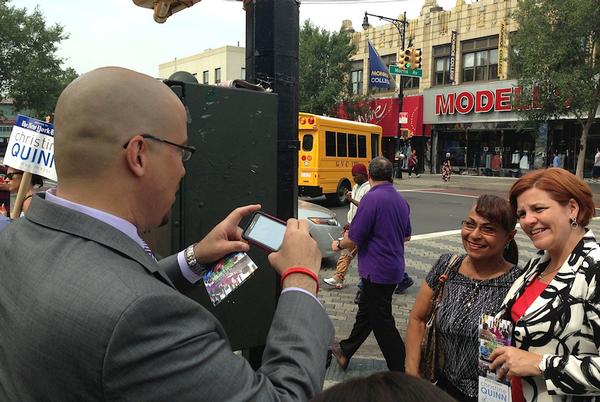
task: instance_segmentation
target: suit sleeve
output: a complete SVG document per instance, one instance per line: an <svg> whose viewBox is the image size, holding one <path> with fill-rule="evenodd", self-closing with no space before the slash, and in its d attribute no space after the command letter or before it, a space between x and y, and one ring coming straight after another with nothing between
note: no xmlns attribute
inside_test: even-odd
<svg viewBox="0 0 600 402"><path fill-rule="evenodd" d="M585 315L584 324L591 326L591 336L597 349L597 354L582 354L560 355L544 354L543 359L545 383L550 393L561 395L600 395L600 290L596 277L588 288L588 294L585 302Z"/></svg>
<svg viewBox="0 0 600 402"><path fill-rule="evenodd" d="M102 372L105 398L123 400L230 401L306 401L321 390L324 379L327 349L333 337L333 326L321 305L311 297L300 292L287 292L281 296L269 333L261 367L255 372L245 359L233 353L219 323L207 310L183 296L174 293L152 295L137 299L124 311L114 329L106 351Z"/></svg>

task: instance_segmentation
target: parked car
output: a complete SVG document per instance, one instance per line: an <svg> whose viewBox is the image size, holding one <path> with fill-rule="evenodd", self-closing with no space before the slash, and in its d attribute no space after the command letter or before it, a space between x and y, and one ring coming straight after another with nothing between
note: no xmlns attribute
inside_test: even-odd
<svg viewBox="0 0 600 402"><path fill-rule="evenodd" d="M338 253L331 250L331 241L340 237L342 228L337 219L335 213L328 209L319 205L299 199L298 202L298 218L308 220L310 228L310 233L317 243L324 259L328 259L337 258Z"/></svg>

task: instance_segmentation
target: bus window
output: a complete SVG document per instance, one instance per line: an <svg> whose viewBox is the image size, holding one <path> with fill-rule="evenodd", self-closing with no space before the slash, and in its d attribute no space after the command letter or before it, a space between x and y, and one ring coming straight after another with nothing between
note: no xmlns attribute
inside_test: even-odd
<svg viewBox="0 0 600 402"><path fill-rule="evenodd" d="M378 153L379 147L379 135L377 134L371 134L371 159L375 158L375 157L379 156L379 151Z"/></svg>
<svg viewBox="0 0 600 402"><path fill-rule="evenodd" d="M351 157L357 157L357 143L356 134L348 134L348 156Z"/></svg>
<svg viewBox="0 0 600 402"><path fill-rule="evenodd" d="M305 134L303 137L302 148L303 151L312 151L313 145L313 135L309 134Z"/></svg>
<svg viewBox="0 0 600 402"><path fill-rule="evenodd" d="M326 156L336 156L336 135L335 133L330 131L326 131L326 147L325 145L326 151Z"/></svg>
<svg viewBox="0 0 600 402"><path fill-rule="evenodd" d="M362 135L358 135L358 157L362 158L366 158L367 157L366 146L366 136Z"/></svg>
<svg viewBox="0 0 600 402"><path fill-rule="evenodd" d="M347 138L345 133L337 133L337 156L346 157L347 155Z"/></svg>

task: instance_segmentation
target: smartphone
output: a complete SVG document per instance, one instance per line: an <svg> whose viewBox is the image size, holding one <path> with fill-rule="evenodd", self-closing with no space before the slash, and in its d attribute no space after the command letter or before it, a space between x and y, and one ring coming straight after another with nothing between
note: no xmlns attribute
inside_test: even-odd
<svg viewBox="0 0 600 402"><path fill-rule="evenodd" d="M242 235L242 238L270 252L278 251L282 244L286 228L286 224L284 221L260 211L256 211L252 216Z"/></svg>

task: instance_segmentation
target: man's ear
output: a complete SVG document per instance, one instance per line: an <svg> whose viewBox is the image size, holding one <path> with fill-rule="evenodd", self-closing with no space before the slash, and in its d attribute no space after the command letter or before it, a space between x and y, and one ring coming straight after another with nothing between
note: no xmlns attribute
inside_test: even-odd
<svg viewBox="0 0 600 402"><path fill-rule="evenodd" d="M130 140L125 149L125 165L134 175L140 177L145 174L148 152L149 150L147 144L141 136L135 136Z"/></svg>

